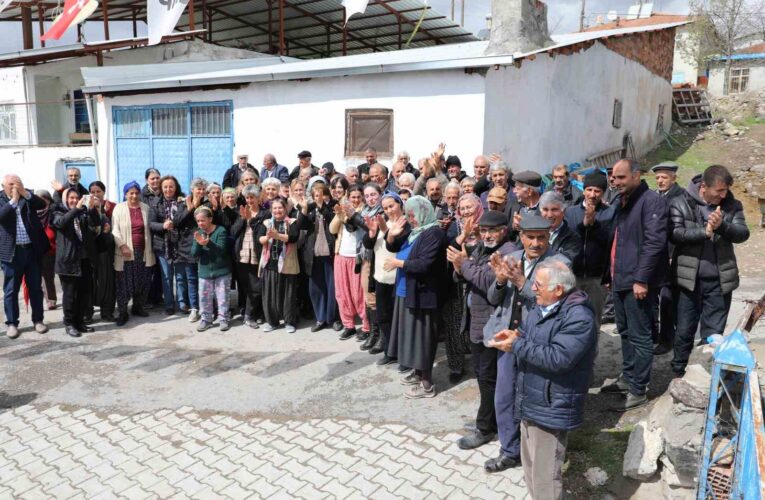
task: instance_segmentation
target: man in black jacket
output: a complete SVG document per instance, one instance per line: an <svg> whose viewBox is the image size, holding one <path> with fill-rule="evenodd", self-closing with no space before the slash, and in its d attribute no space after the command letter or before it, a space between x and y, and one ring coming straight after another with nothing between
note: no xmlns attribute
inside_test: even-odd
<svg viewBox="0 0 765 500"><path fill-rule="evenodd" d="M683 374L688 361L696 331L701 319L701 339L714 334L723 334L731 302L732 291L739 286L739 277L733 245L747 240L750 234L745 219L742 205L729 190L734 181L728 170L721 165L712 165L691 181L684 195L673 198L670 202L670 238L674 245L671 275L677 296L677 327L672 364L672 371L679 376Z"/></svg>
<svg viewBox="0 0 765 500"><path fill-rule="evenodd" d="M474 449L493 440L497 432L497 424L494 402L497 374L497 349L485 346L483 339L483 329L495 308L487 299L488 289L496 278L489 264L489 257L498 250L504 253L510 253L513 249L512 243L506 241L508 219L505 214L495 211L486 211L479 220L478 224L481 241L469 254L464 250L458 250L450 246L447 247L447 260L453 264L456 273L462 276L467 283L466 299L461 328L469 331L470 345L474 369L479 388L480 400L475 423L475 430L458 440L457 444L462 449Z"/></svg>
<svg viewBox="0 0 765 500"><path fill-rule="evenodd" d="M661 289L659 296L659 326L654 333L654 341L658 344L653 352L657 355L662 355L671 351L675 334L674 299L671 286L668 284ZM683 195L686 191L676 183L676 174L679 167L675 162L667 161L658 164L651 168L651 172L654 174L657 187L656 192L664 197L669 204L674 197ZM669 255L672 255L673 249L671 242L669 248Z"/></svg>
<svg viewBox="0 0 765 500"><path fill-rule="evenodd" d="M617 328L621 338L623 360L622 373L617 381L602 388L603 392L627 393L627 399L616 408L622 412L648 403L646 393L650 377L653 359L652 326L655 319L655 305L658 292L666 280L669 261L667 247L668 208L665 199L650 189L642 179L639 164L632 160L622 159L614 165L613 174L614 186L619 190L620 196L616 211L613 235L611 239L611 258L606 277L612 288Z"/></svg>
<svg viewBox="0 0 765 500"><path fill-rule="evenodd" d="M293 180L298 178L302 170L308 168L312 169L308 177L310 178L317 175L319 171L318 167L312 164L312 155L310 151L304 150L297 154L298 160L298 165L294 167L290 173L289 178L290 183Z"/></svg>
<svg viewBox="0 0 765 500"><path fill-rule="evenodd" d="M242 174L245 170L249 168L255 171L256 175L258 175L258 170L248 162L248 154L239 154L237 157L237 163L233 165L225 172L222 183L223 189L230 187L237 188Z"/></svg>
<svg viewBox="0 0 765 500"><path fill-rule="evenodd" d="M582 250L582 241L578 233L571 228L567 223L564 217L565 202L563 197L559 192L549 191L543 194L540 198L539 204L541 215L550 222L550 249L556 253L566 256L571 262L575 262L579 254Z"/></svg>
<svg viewBox="0 0 765 500"><path fill-rule="evenodd" d="M57 203L62 203L61 195L65 189L74 189L82 196L89 193L87 188L80 183L81 177L81 172L79 168L75 167L69 167L66 171L66 181L63 183L57 180L52 181L51 184L54 192L52 194L53 200Z"/></svg>
<svg viewBox="0 0 765 500"><path fill-rule="evenodd" d="M614 216L614 207L603 202L603 197L608 185L607 177L598 170L584 177L584 189L582 198L565 210L565 218L570 228L578 233L582 241L582 250L575 258L573 262L573 269L577 282L577 287L587 293L596 315L596 323L599 329L607 294L602 284L602 278L609 261L609 248L610 234Z"/></svg>
<svg viewBox="0 0 765 500"><path fill-rule="evenodd" d="M560 193L563 197L566 206L572 205L582 196L582 191L570 183L568 167L564 164L557 164L552 168L553 190L556 192Z"/></svg>

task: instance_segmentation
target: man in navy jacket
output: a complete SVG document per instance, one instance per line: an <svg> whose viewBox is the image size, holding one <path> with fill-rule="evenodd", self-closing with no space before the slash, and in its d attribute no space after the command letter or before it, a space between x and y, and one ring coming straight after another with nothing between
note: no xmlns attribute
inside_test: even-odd
<svg viewBox="0 0 765 500"><path fill-rule="evenodd" d="M4 309L8 328L6 334L10 338L18 338L19 311L18 296L22 280L25 279L29 292L33 323L36 331L41 334L47 332L48 328L43 322L43 295L41 285L41 257L49 250L49 243L36 211L45 208L45 201L25 189L21 180L17 175L10 174L4 177L0 197L0 256L4 277Z"/></svg>
<svg viewBox="0 0 765 500"><path fill-rule="evenodd" d="M627 398L615 409L625 411L647 403L646 391L649 383L653 357L652 329L655 318L655 306L659 291L667 280L669 268L668 245L668 205L663 197L650 189L642 179L639 165L635 161L624 159L614 165L613 174L614 184L621 196L617 204L610 250L610 264L606 270L605 281L610 283L613 295L617 329L621 337L623 361L622 373L617 381L602 388L602 392L627 393Z"/></svg>
<svg viewBox="0 0 765 500"><path fill-rule="evenodd" d="M521 457L526 485L533 499L562 499L562 473L568 432L583 424L584 405L591 379L597 344L597 331L594 313L584 292L575 289L576 278L565 263L552 259L538 264L532 287L536 296L536 304L524 321L520 330L505 329L496 334L490 345L508 353L513 352L517 362L515 412L520 421Z"/></svg>

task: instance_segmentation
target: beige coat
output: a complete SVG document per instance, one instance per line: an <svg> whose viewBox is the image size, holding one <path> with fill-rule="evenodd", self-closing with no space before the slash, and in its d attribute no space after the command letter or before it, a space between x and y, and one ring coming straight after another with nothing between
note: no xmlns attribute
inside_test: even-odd
<svg viewBox="0 0 765 500"><path fill-rule="evenodd" d="M115 242L115 247L114 270L120 272L124 270L124 260L133 261L132 255L133 247L130 214L127 202L123 202L116 205L113 211L112 218L112 232ZM146 267L151 267L155 265L155 256L152 248L151 233L148 222L149 212L149 206L141 201L140 206L142 213L145 230L145 239L144 258ZM124 258L120 249L122 245L127 245L131 252L131 256L128 260Z"/></svg>

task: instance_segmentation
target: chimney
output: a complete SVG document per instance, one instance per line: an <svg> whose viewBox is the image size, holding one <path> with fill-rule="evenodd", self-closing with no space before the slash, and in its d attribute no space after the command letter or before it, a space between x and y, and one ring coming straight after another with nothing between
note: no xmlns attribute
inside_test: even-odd
<svg viewBox="0 0 765 500"><path fill-rule="evenodd" d="M549 36L547 24L547 6L539 0L492 0L492 18L490 42L486 51L486 55L511 54L518 52L528 52L548 46L553 43Z"/></svg>

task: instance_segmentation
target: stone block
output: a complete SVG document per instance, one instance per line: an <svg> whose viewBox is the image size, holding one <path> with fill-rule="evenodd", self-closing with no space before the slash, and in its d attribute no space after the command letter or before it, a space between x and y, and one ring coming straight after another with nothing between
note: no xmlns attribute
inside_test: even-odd
<svg viewBox="0 0 765 500"><path fill-rule="evenodd" d="M635 427L630 435L627 450L625 451L623 463L623 475L639 480L644 480L648 479L655 474L658 468L658 460L663 450L662 431L659 429L650 429L645 422L640 422Z"/></svg>
<svg viewBox="0 0 765 500"><path fill-rule="evenodd" d="M672 380L669 386L669 392L676 401L682 403L683 405L704 410L707 406L711 376L701 365L690 365L686 367L686 372L683 377Z"/></svg>
<svg viewBox="0 0 765 500"><path fill-rule="evenodd" d="M664 442L664 451L674 467L677 473L692 476L697 473L699 455L701 446L704 421L704 414L700 411L695 411L691 408L676 405L673 409L673 416L663 430L662 435Z"/></svg>

